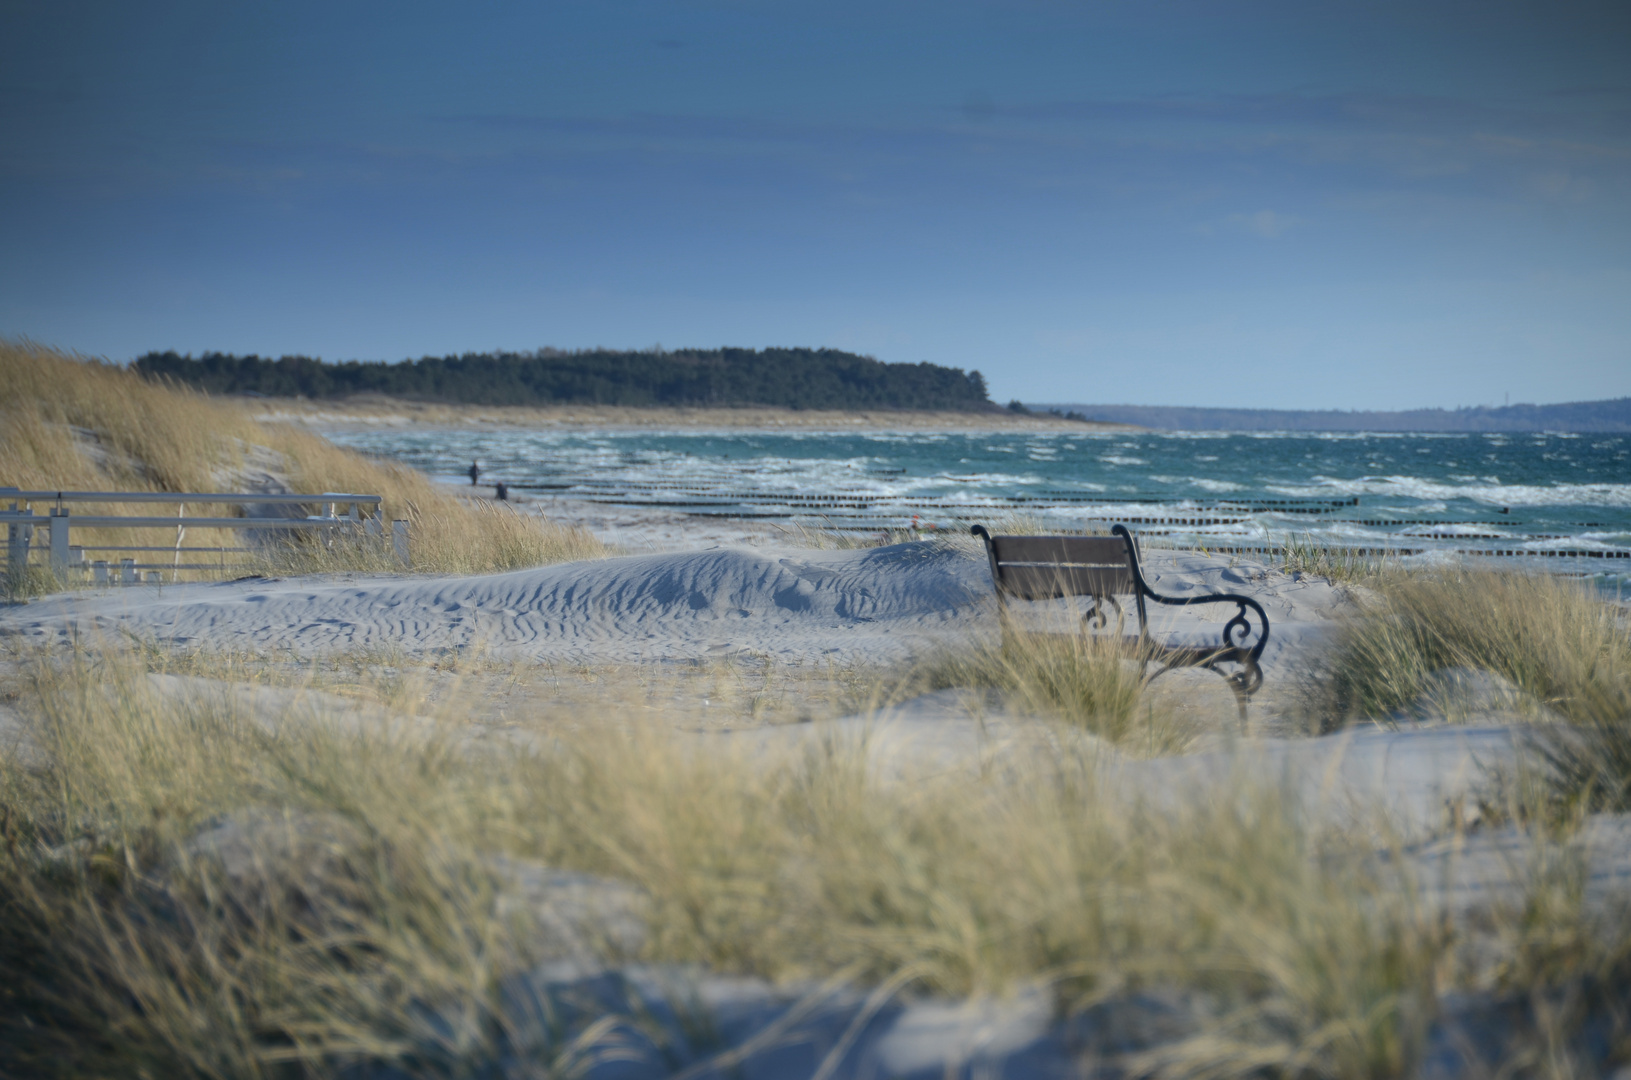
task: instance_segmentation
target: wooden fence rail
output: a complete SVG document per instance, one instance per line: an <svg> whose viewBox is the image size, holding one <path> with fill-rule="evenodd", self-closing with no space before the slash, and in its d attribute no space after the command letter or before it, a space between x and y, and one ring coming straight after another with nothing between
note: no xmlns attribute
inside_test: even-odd
<svg viewBox="0 0 1631 1080"><path fill-rule="evenodd" d="M220 569L219 564L180 563L181 552L247 552L253 549L240 546L183 547L186 529L275 530L322 530L330 539L344 533L384 540L381 495L327 492L318 494L180 493L27 490L0 486L0 504L10 502L10 509L0 509L0 521L7 525L7 571L26 566L37 528L47 531L50 570L64 582L72 569L87 567L84 552L174 552L172 564L143 564L131 558L120 559L120 580L127 583L139 580L137 571ZM86 548L69 544L70 528L177 528L175 547L156 548L150 545L99 545ZM233 517L187 516L186 505L209 504L319 506L324 512L302 517ZM178 506L177 516L83 514L74 516L67 505L72 503L127 504L167 503ZM409 564L408 521L393 520L390 533L395 556L405 569ZM98 585L111 581L107 560L95 560L88 565ZM52 503L46 515L38 515L34 503ZM350 508L344 516L338 512L341 506Z"/></svg>

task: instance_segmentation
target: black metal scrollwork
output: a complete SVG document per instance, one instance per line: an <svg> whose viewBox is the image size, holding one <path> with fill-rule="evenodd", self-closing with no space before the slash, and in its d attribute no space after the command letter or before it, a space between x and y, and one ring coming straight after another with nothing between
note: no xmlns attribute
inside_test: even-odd
<svg viewBox="0 0 1631 1080"><path fill-rule="evenodd" d="M1255 662L1243 663L1243 670L1233 676L1233 680L1240 689L1240 692L1248 696L1254 693L1262 685L1263 679L1261 670Z"/></svg>
<svg viewBox="0 0 1631 1080"><path fill-rule="evenodd" d="M1246 641L1253 635L1253 629L1246 615L1246 608L1245 604L1240 604L1236 615L1225 624L1222 635L1224 646L1235 648L1244 648Z"/></svg>
<svg viewBox="0 0 1631 1080"><path fill-rule="evenodd" d="M1095 629L1105 629L1108 624L1108 617L1105 611L1106 603L1115 610L1119 625L1126 617L1119 601L1113 596L1092 596L1093 608L1084 615L1084 621Z"/></svg>

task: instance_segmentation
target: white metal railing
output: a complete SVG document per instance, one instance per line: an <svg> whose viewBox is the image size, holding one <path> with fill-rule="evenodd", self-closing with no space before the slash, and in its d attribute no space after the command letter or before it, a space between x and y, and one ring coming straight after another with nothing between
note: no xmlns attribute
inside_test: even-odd
<svg viewBox="0 0 1631 1080"><path fill-rule="evenodd" d="M323 530L331 541L343 531L383 541L382 496L329 492L317 494L249 494L53 491L0 487L0 504L10 502L10 509L0 508L0 521L7 523L7 570L27 565L37 529L47 530L50 571L65 582L72 571L89 568L97 584L111 583L108 560L85 560L85 552L168 552L176 556L170 564L139 563L134 557L120 559L119 581L135 583L144 570L149 581L157 580L161 570L223 570L225 563L181 563L182 552L241 553L254 550L248 547L182 546L187 529L278 530ZM178 529L174 547L130 545L74 546L68 540L72 528L171 528ZM301 517L236 517L186 516L187 504L314 505L323 508L323 513ZM176 504L177 516L72 514L67 503L162 504ZM406 568L409 564L409 537L407 520L391 522L391 542L397 560ZM35 513L34 503L53 503L45 516ZM341 505L349 508L345 516L338 513Z"/></svg>

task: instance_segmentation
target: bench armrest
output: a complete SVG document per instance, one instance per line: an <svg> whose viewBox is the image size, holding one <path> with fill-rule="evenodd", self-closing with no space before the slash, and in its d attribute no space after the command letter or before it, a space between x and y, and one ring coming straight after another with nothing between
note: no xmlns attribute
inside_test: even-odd
<svg viewBox="0 0 1631 1080"><path fill-rule="evenodd" d="M1263 608L1255 599L1238 594L1222 593L1183 597L1169 597L1155 592L1144 578L1131 534L1123 524L1117 524L1112 527L1112 533L1123 538L1128 547L1130 568L1140 595L1161 604L1171 606L1186 606L1213 603L1236 603L1238 612L1223 626L1223 642L1227 648L1244 649L1245 643L1254 633L1247 615L1248 607L1256 614L1259 624L1256 630L1257 640L1248 653L1253 664L1260 658L1269 637L1269 621Z"/></svg>

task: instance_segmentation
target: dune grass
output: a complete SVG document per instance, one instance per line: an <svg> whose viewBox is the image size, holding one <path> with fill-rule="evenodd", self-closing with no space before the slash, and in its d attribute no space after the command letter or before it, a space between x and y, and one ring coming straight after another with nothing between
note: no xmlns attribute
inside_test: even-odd
<svg viewBox="0 0 1631 1080"><path fill-rule="evenodd" d="M1387 558L1351 548L1320 542L1309 533L1297 534L1288 533L1283 539L1278 567L1285 573L1325 578L1334 583L1365 583L1385 576L1393 569Z"/></svg>
<svg viewBox="0 0 1631 1080"><path fill-rule="evenodd" d="M519 1038L503 1007L505 976L554 955L507 891L506 864L584 871L632 890L645 931L634 957L786 979L830 978L959 996L1044 985L1067 1014L1141 991L1188 1003L1170 1039L1123 1063L1146 1075L1395 1077L1411 1071L1441 993L1534 977L1534 942L1568 931L1599 947L1549 954L1548 980L1620 978L1625 933L1563 905L1536 928L1515 915L1460 924L1423 901L1372 836L1313 827L1281 790L1240 788L1219 802L1139 805L1100 792L1090 762L1059 759L1028 772L890 785L870 775L859 742L775 763L691 743L624 713L534 744L463 745L457 714L442 727L371 731L286 718L271 728L218 699L163 697L138 653L40 657L20 678L14 702L31 720L43 763L0 755L0 1069L5 1075L328 1076L351 1062L393 1062L413 1075L459 1076ZM570 1071L575 1030L531 1034L545 1061ZM226 831L242 841L238 869L201 839Z"/></svg>
<svg viewBox="0 0 1631 1080"><path fill-rule="evenodd" d="M1167 705L1144 693L1149 684L1148 654L1115 634L1049 633L1026 630L1004 618L1000 641L986 646L945 652L927 658L914 668L894 698L910 693L954 688L993 689L1003 693L1008 707L1026 713L1053 718L1083 729L1139 757L1179 752L1192 742L1197 732Z"/></svg>
<svg viewBox="0 0 1631 1080"><path fill-rule="evenodd" d="M979 543L969 538L968 527L975 519L959 519L951 523L924 522L915 527L893 527L863 530L841 526L831 518L814 517L774 527L776 534L790 543L812 548L846 550L870 548L894 544L925 541L974 549ZM976 519L996 535L1051 535L1063 532L1073 535L1109 535L1108 527L1093 527L1082 529L1062 529L1045 521L1041 516L1020 511L994 509Z"/></svg>
<svg viewBox="0 0 1631 1080"><path fill-rule="evenodd" d="M384 496L384 517L410 521L413 570L423 572L480 573L604 555L604 547L584 530L557 526L503 507L485 506L441 489L418 471L348 451L296 426L257 423L236 403L203 395L185 388L151 383L120 367L30 343L0 341L0 484L34 490L112 490L138 492L238 492L267 472L293 492L333 491ZM386 544L337 543L330 548L306 538L260 548L248 562L228 559L233 571L290 572L349 569L400 570ZM75 532L75 543L176 545L176 529ZM239 533L199 529L185 540L189 544L237 546ZM74 504L74 513L130 514L130 506ZM235 513L231 507L189 506L189 517Z"/></svg>
<svg viewBox="0 0 1631 1080"><path fill-rule="evenodd" d="M827 550L861 550L921 540L922 536L918 530L891 528L861 530L839 527L828 518L808 521L795 521L774 527L774 533L778 539L796 546Z"/></svg>
<svg viewBox="0 0 1631 1080"><path fill-rule="evenodd" d="M1375 599L1368 610L1345 625L1328 663L1324 716L1334 722L1363 717L1381 717L1408 705L1444 669L1471 668L1496 673L1566 722L1537 728L1533 736L1550 764L1548 776L1560 805L1619 810L1631 809L1631 630L1620 611L1603 603L1588 584L1550 575L1459 568L1389 575L1373 583Z"/></svg>
<svg viewBox="0 0 1631 1080"><path fill-rule="evenodd" d="M0 577L0 597L9 602L23 601L38 596L46 595L60 588L60 584L45 566L28 564L13 567L9 565Z"/></svg>
<svg viewBox="0 0 1631 1080"><path fill-rule="evenodd" d="M1375 606L1346 625L1332 661L1332 701L1343 716L1380 716L1406 705L1422 691L1435 671L1466 666L1497 673L1563 716L1581 722L1631 711L1631 633L1587 586L1557 576L1460 568L1393 575L1378 586Z"/></svg>

